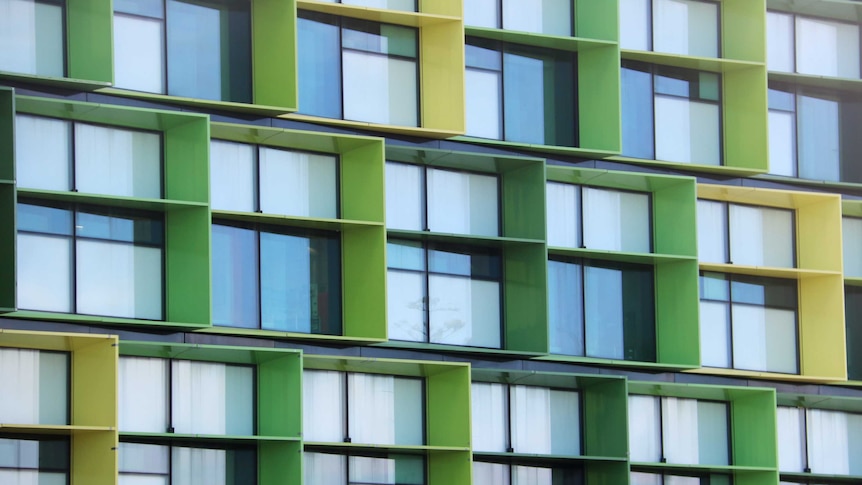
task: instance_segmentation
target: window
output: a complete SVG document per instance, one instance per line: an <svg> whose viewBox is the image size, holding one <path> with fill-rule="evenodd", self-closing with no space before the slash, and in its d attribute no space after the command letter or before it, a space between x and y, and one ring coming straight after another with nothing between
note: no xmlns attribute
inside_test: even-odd
<svg viewBox="0 0 862 485"><path fill-rule="evenodd" d="M13 484L66 485L69 481L70 459L70 446L68 438L55 437L23 438L0 438L0 483Z"/></svg>
<svg viewBox="0 0 862 485"><path fill-rule="evenodd" d="M299 10L298 24L299 113L308 115L402 126L418 126L420 120L418 89L418 29L334 16Z"/></svg>
<svg viewBox="0 0 862 485"><path fill-rule="evenodd" d="M730 446L729 407L726 402L709 401L674 397L663 397L640 395L629 395L629 438L630 458L632 462L644 462L695 465L730 465Z"/></svg>
<svg viewBox="0 0 862 485"><path fill-rule="evenodd" d="M859 96L835 91L828 91L770 83L769 98L769 173L808 179L841 182L862 183L862 170L856 162L862 155L862 143L855 134L855 129L862 120L862 100Z"/></svg>
<svg viewBox="0 0 862 485"><path fill-rule="evenodd" d="M572 0L464 0L464 23L469 27L500 28L512 30L559 36L571 36L573 32L573 25Z"/></svg>
<svg viewBox="0 0 862 485"><path fill-rule="evenodd" d="M546 467L503 464L505 463L493 463L474 461L473 466L474 483L502 485L580 485L584 483L582 471L578 468L565 467Z"/></svg>
<svg viewBox="0 0 862 485"><path fill-rule="evenodd" d="M423 456L383 453L370 456L352 455L343 455L328 453L304 452L304 484L309 485L337 485L360 484L389 485L422 485L426 483L425 474L425 460Z"/></svg>
<svg viewBox="0 0 862 485"><path fill-rule="evenodd" d="M769 71L795 72L801 74L850 78L860 78L860 34L858 25L830 19L798 16L788 13L769 11L767 15L767 66Z"/></svg>
<svg viewBox="0 0 862 485"><path fill-rule="evenodd" d="M858 451L862 443L862 414L840 411L779 406L777 412L779 471L791 473L809 473L821 475L847 475L858 476L862 475L862 463L858 459Z"/></svg>
<svg viewBox="0 0 862 485"><path fill-rule="evenodd" d="M420 378L315 370L304 370L303 375L303 438L307 442L352 443L375 445L418 446L425 444L425 407L424 380Z"/></svg>
<svg viewBox="0 0 862 485"><path fill-rule="evenodd" d="M20 188L62 191L69 191L141 198L160 198L162 194L162 136L158 133L73 122L65 120L18 114L16 118L16 164L18 184Z"/></svg>
<svg viewBox="0 0 862 485"><path fill-rule="evenodd" d="M142 443L121 442L119 446L119 485L167 485L171 483L240 484L254 485L257 481L257 468L256 452L253 447L221 446L202 448L183 446L173 446Z"/></svg>
<svg viewBox="0 0 862 485"><path fill-rule="evenodd" d="M744 205L701 199L697 202L698 250L699 260L703 263L709 263L791 268L795 267L795 214L794 210Z"/></svg>
<svg viewBox="0 0 862 485"><path fill-rule="evenodd" d="M341 299L341 244L338 234L325 231L239 223L217 220L212 224L213 310L214 325L294 332L340 335L342 330Z"/></svg>
<svg viewBox="0 0 862 485"><path fill-rule="evenodd" d="M499 179L496 175L460 172L400 163L386 162L386 225L388 229L422 231L483 236L500 236Z"/></svg>
<svg viewBox="0 0 862 485"><path fill-rule="evenodd" d="M682 474L665 474L641 472L636 472L632 471L630 475L630 481L631 485L731 485L733 482L732 476L728 475L713 473L705 473L681 475Z"/></svg>
<svg viewBox="0 0 862 485"><path fill-rule="evenodd" d="M656 358L654 275L652 266L589 260L554 258L548 261L549 315L551 353L602 358L654 362Z"/></svg>
<svg viewBox="0 0 862 485"><path fill-rule="evenodd" d="M58 425L70 424L70 365L68 353L9 348L0 348L0 387L5 395L15 397L0 400L0 422L13 424ZM18 459L4 453L4 447L17 447L12 440L0 440L0 462L11 459ZM28 445L19 445L34 448L26 452L37 453L38 441ZM0 469L7 466L0 463Z"/></svg>
<svg viewBox="0 0 862 485"><path fill-rule="evenodd" d="M645 64L633 61L623 61L621 70L623 155L633 157L683 163L719 166L722 162L721 101L721 76L716 73Z"/></svg>
<svg viewBox="0 0 862 485"><path fill-rule="evenodd" d="M17 265L18 306L22 309L156 320L163 320L164 224L162 215L115 208L82 206L21 199L18 204Z"/></svg>
<svg viewBox="0 0 862 485"><path fill-rule="evenodd" d="M174 433L186 435L214 435L251 436L255 434L255 370L250 366L194 361L122 356L119 361L119 429L124 432L151 433Z"/></svg>
<svg viewBox="0 0 862 485"><path fill-rule="evenodd" d="M387 244L388 269L387 273L389 338L393 340L401 340L481 347L498 348L502 346L501 328L502 274L500 251L486 248L457 246L392 239Z"/></svg>
<svg viewBox="0 0 862 485"><path fill-rule="evenodd" d="M620 17L620 48L626 49L663 52L701 57L719 57L720 53L720 2L701 0L621 0L619 7Z"/></svg>
<svg viewBox="0 0 862 485"><path fill-rule="evenodd" d="M252 99L251 74L251 0L117 0L114 4L114 62L115 86L126 89L184 97L250 103Z"/></svg>
<svg viewBox="0 0 862 485"><path fill-rule="evenodd" d="M65 0L0 0L0 65L0 70L41 76L60 77L65 76Z"/></svg>
<svg viewBox="0 0 862 485"><path fill-rule="evenodd" d="M345 5L366 7L382 9L406 11L411 12L417 11L417 4L418 0L316 0L318 1L330 3L340 3Z"/></svg>
<svg viewBox="0 0 862 485"><path fill-rule="evenodd" d="M581 414L580 395L577 391L539 387L474 382L471 386L473 450L477 452L511 452L525 454L535 454L577 456L581 455Z"/></svg>
<svg viewBox="0 0 862 485"><path fill-rule="evenodd" d="M467 37L466 42L466 135L514 142L575 147L578 143L576 53L518 45Z"/></svg>
<svg viewBox="0 0 862 485"><path fill-rule="evenodd" d="M843 268L845 277L851 277L855 278L862 277L862 218L846 216L842 218Z"/></svg>
<svg viewBox="0 0 862 485"><path fill-rule="evenodd" d="M572 185L548 181L546 191L548 214L548 245L557 247L580 248L641 253L648 253L652 251L651 210L651 194Z"/></svg>
<svg viewBox="0 0 862 485"><path fill-rule="evenodd" d="M330 155L296 151L217 140L211 140L211 205L214 210L253 212L317 218L337 218L339 214L338 207L338 157Z"/></svg>
<svg viewBox="0 0 862 485"><path fill-rule="evenodd" d="M797 336L797 313L798 309L797 284L795 280L702 272L700 280L700 312L701 360L703 366L728 368L796 374L799 370Z"/></svg>
<svg viewBox="0 0 862 485"><path fill-rule="evenodd" d="M862 348L862 287L845 285L845 323L847 364L848 380L862 380Z"/></svg>

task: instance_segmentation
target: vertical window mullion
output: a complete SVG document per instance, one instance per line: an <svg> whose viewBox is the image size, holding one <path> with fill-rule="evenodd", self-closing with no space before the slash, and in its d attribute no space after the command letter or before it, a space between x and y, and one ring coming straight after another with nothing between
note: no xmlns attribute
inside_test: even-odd
<svg viewBox="0 0 862 485"><path fill-rule="evenodd" d="M578 274L577 276L580 280L581 286L580 299L581 303L580 307L581 315L581 328L583 336L582 342L581 353L582 355L587 356L587 327L586 304L587 306L586 295L587 292L586 285L584 262L583 260L578 260Z"/></svg>
<svg viewBox="0 0 862 485"><path fill-rule="evenodd" d="M723 205L725 209L725 225L724 229L725 247L726 247L725 252L726 264L733 264L732 258L731 235L730 204L731 203L723 202Z"/></svg>
<svg viewBox="0 0 862 485"><path fill-rule="evenodd" d="M255 280L257 296L257 307L258 312L256 324L258 328L262 328L263 312L263 297L262 280L261 280L263 260L262 255L261 234L259 228L255 226L255 246L257 249L257 262Z"/></svg>
<svg viewBox="0 0 862 485"><path fill-rule="evenodd" d="M168 46L169 42L167 21L168 23L167 8L167 0L162 0L162 13L163 15L161 21L163 32L163 44L162 48L163 52L163 76L164 94L169 94L169 77L168 68L169 64L168 59L168 53L169 51Z"/></svg>
<svg viewBox="0 0 862 485"><path fill-rule="evenodd" d="M424 286L425 284L423 299L423 306L424 310L423 315L424 319L425 339L426 343L431 341L431 331L430 324L431 314L430 303L431 299L430 290L430 263L429 250L426 244L423 243L423 255L425 271L424 272Z"/></svg>
<svg viewBox="0 0 862 485"><path fill-rule="evenodd" d="M339 91L341 104L340 105L340 116L343 120L345 116L345 104L344 87L345 83L344 72L344 58L343 31L342 20L339 16L335 21L335 25L337 26L339 51L338 60L338 67L341 83Z"/></svg>
<svg viewBox="0 0 862 485"><path fill-rule="evenodd" d="M344 423L344 431L343 433L344 437L343 441L348 443L352 441L350 435L350 421L349 417L350 403L349 386L348 382L349 378L349 373L342 373L342 383L344 396L344 400L343 404L344 408L343 419ZM347 461L349 464L349 457Z"/></svg>
<svg viewBox="0 0 862 485"><path fill-rule="evenodd" d="M514 452L514 445L512 435L512 418L512 386L509 384L505 384L506 388L505 401L506 399L507 424L507 428L506 432L507 436L507 452ZM510 470L512 468L510 465Z"/></svg>
<svg viewBox="0 0 862 485"><path fill-rule="evenodd" d="M70 296L72 313L78 313L77 290L78 283L77 256L77 233L76 229L77 223L77 207L73 205L70 209L68 209L71 214L70 220L72 225L70 234L71 241L71 245L70 249L71 253L70 258L71 261L70 266L71 294Z"/></svg>
<svg viewBox="0 0 862 485"><path fill-rule="evenodd" d="M660 449L660 463L666 463L667 461L665 454L664 446L664 442L663 423L665 419L664 413L664 409L662 405L665 398L661 397L655 397L658 401L658 410L659 422L658 429Z"/></svg>

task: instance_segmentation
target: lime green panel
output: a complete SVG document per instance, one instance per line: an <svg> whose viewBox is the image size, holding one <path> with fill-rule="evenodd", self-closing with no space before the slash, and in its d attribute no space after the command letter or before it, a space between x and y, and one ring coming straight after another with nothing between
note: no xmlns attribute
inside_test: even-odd
<svg viewBox="0 0 862 485"><path fill-rule="evenodd" d="M259 483L264 485L269 484L302 484L303 468L302 444L295 442L265 442L260 444L258 449L259 459Z"/></svg>
<svg viewBox="0 0 862 485"><path fill-rule="evenodd" d="M654 192L653 201L654 229L654 249L655 253L697 257L696 224L696 188L695 179L691 178L678 184L665 187Z"/></svg>
<svg viewBox="0 0 862 485"><path fill-rule="evenodd" d="M67 41L68 67L67 77L79 79L113 82L113 19L112 2L104 0L69 0L66 2L67 30L66 37Z"/></svg>
<svg viewBox="0 0 862 485"><path fill-rule="evenodd" d="M547 284L547 256L544 244L517 244L504 247L504 311L505 333L504 345L507 350L547 353L549 348L549 330L547 320L548 311Z"/></svg>
<svg viewBox="0 0 862 485"><path fill-rule="evenodd" d="M209 203L209 124L207 118L199 117L185 123L168 129L165 133L165 198L170 199L205 203Z"/></svg>
<svg viewBox="0 0 862 485"><path fill-rule="evenodd" d="M14 142L15 124L14 120L15 112L15 103L14 90L0 86L0 183L7 182L11 182L15 180L15 161Z"/></svg>
<svg viewBox="0 0 862 485"><path fill-rule="evenodd" d="M618 41L618 32L619 28L618 17L618 8L617 1L575 0L575 35L579 37L603 40L614 42Z"/></svg>
<svg viewBox="0 0 862 485"><path fill-rule="evenodd" d="M252 25L254 104L284 107L294 111L298 107L296 9L294 0L253 0L252 5Z"/></svg>
<svg viewBox="0 0 862 485"><path fill-rule="evenodd" d="M578 52L578 90L579 124L579 147L589 149L602 150L619 153L621 149L621 109L620 86L620 54L618 46L611 46L586 50ZM613 3L611 2L593 2L597 3Z"/></svg>
<svg viewBox="0 0 862 485"><path fill-rule="evenodd" d="M385 201L384 192L384 154L383 139L377 141L369 142L341 154L340 176L341 188L341 219L384 222Z"/></svg>
<svg viewBox="0 0 862 485"><path fill-rule="evenodd" d="M302 433L302 427L301 418L302 414L301 353L292 353L278 359L263 362L258 365L258 434L262 436L281 437L300 437Z"/></svg>
<svg viewBox="0 0 862 485"><path fill-rule="evenodd" d="M776 396L773 389L753 392L744 390L731 391L731 410L733 461L733 465L776 468L777 464Z"/></svg>
<svg viewBox="0 0 862 485"><path fill-rule="evenodd" d="M441 446L469 448L471 441L470 366L463 365L438 373L427 378L427 445L432 446Z"/></svg>
<svg viewBox="0 0 862 485"><path fill-rule="evenodd" d="M76 349L72 353L72 361L71 424L78 426L96 426L117 428L118 423L117 397L118 367L118 350L116 338L105 338Z"/></svg>
<svg viewBox="0 0 862 485"><path fill-rule="evenodd" d="M585 467L585 472L586 482L590 485L627 485L629 482L629 468L628 463L614 463L588 462Z"/></svg>
<svg viewBox="0 0 862 485"><path fill-rule="evenodd" d="M386 303L384 297L386 289L385 232L383 227L353 229L342 233L343 310L344 336L385 339L387 335L386 318Z"/></svg>
<svg viewBox="0 0 862 485"><path fill-rule="evenodd" d="M764 171L768 170L767 83L767 75L765 66L726 72L723 78L724 104L723 120L724 140L724 162L727 166Z"/></svg>
<svg viewBox="0 0 862 485"><path fill-rule="evenodd" d="M502 232L505 237L520 238L542 240L545 236L545 177L543 164L538 163L502 173L502 191L500 195L503 217L503 225Z"/></svg>
<svg viewBox="0 0 862 485"><path fill-rule="evenodd" d="M205 208L191 208L166 212L166 246L165 267L166 321L182 323L194 323L207 325L211 323L211 282L210 219L209 210Z"/></svg>
<svg viewBox="0 0 862 485"><path fill-rule="evenodd" d="M71 485L116 485L117 481L118 463L117 449L118 445L118 437L117 430L111 431L76 431L72 433L71 442Z"/></svg>
<svg viewBox="0 0 862 485"><path fill-rule="evenodd" d="M627 387L625 379L601 380L595 382L584 387L583 392L584 440L585 450L584 454L591 456L626 458L628 453L627 408Z"/></svg>
<svg viewBox="0 0 862 485"><path fill-rule="evenodd" d="M471 484L472 466L470 453L467 451L462 452L452 451L436 451L429 453L428 461L428 485L435 485Z"/></svg>
<svg viewBox="0 0 862 485"><path fill-rule="evenodd" d="M724 58L756 62L766 62L766 9L765 0L723 0L722 5L722 25L724 26L721 37L723 41L723 49L722 54Z"/></svg>
<svg viewBox="0 0 862 485"><path fill-rule="evenodd" d="M699 366L700 361L699 350L699 323L698 266L694 260L656 264L655 269L657 362L678 365Z"/></svg>

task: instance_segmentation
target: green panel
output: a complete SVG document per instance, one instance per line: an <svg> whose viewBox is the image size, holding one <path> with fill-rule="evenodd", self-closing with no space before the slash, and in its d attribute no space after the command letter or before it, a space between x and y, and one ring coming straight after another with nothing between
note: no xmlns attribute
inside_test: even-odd
<svg viewBox="0 0 862 485"><path fill-rule="evenodd" d="M700 366L699 348L699 320L698 270L697 261L691 261L657 264L655 270L657 353L657 362L662 363L679 365Z"/></svg>
<svg viewBox="0 0 862 485"><path fill-rule="evenodd" d="M113 82L113 17L112 2L108 1L84 0L68 0L66 5L67 25L66 37L67 41L68 67L67 77L78 79Z"/></svg>
<svg viewBox="0 0 862 485"><path fill-rule="evenodd" d="M512 244L504 248L504 313L505 335L504 345L507 350L547 353L549 348L549 331L547 319L548 311L547 284L547 256L544 244Z"/></svg>
<svg viewBox="0 0 862 485"><path fill-rule="evenodd" d="M612 46L586 50L578 52L578 98L579 120L579 147L587 149L603 150L618 153L621 149L621 113L620 78L620 54L618 46ZM597 3L614 3L612 2L593 2Z"/></svg>
<svg viewBox="0 0 862 485"><path fill-rule="evenodd" d="M0 313L12 311L16 308L16 218L15 170L14 133L15 125L14 121L15 103L14 93L12 89L0 87L0 255L0 286Z"/></svg>
<svg viewBox="0 0 862 485"><path fill-rule="evenodd" d="M385 203L384 188L384 154L383 139L367 143L352 149L341 154L340 176L341 188L341 219L384 222Z"/></svg>
<svg viewBox="0 0 862 485"><path fill-rule="evenodd" d="M258 434L262 436L273 437L300 437L302 433L302 427L301 418L302 414L301 353L287 354L282 358L260 363L258 367Z"/></svg>
<svg viewBox="0 0 862 485"><path fill-rule="evenodd" d="M585 472L586 482L590 485L627 485L629 482L629 467L627 463L614 463L588 462L585 467Z"/></svg>
<svg viewBox="0 0 862 485"><path fill-rule="evenodd" d="M296 35L296 9L294 0L254 0L252 3L253 91L254 104L283 107L293 111L298 108Z"/></svg>
<svg viewBox="0 0 862 485"><path fill-rule="evenodd" d="M166 246L165 267L166 321L207 325L211 324L211 274L210 217L208 208L191 208L166 212Z"/></svg>
<svg viewBox="0 0 862 485"><path fill-rule="evenodd" d="M386 302L384 297L386 289L385 231L383 227L353 229L342 233L342 263L343 285L343 327L345 336L383 339L387 337L386 316Z"/></svg>
<svg viewBox="0 0 862 485"><path fill-rule="evenodd" d="M618 8L617 1L575 0L575 34L579 37L589 38L609 41L614 42L618 41L618 32L619 28L618 17Z"/></svg>
<svg viewBox="0 0 862 485"><path fill-rule="evenodd" d="M209 203L209 124L206 117L198 117L183 124L169 128L165 132L165 198L169 199L205 203Z"/></svg>
<svg viewBox="0 0 862 485"><path fill-rule="evenodd" d="M471 442L470 366L463 365L438 373L427 378L427 446L440 446L469 448Z"/></svg>
<svg viewBox="0 0 862 485"><path fill-rule="evenodd" d="M723 119L724 141L724 164L733 167L766 171L768 167L767 86L767 75L765 66L756 68L742 69L725 73L723 79L724 104Z"/></svg>
<svg viewBox="0 0 862 485"><path fill-rule="evenodd" d="M691 178L678 184L665 187L654 192L653 203L654 225L654 249L655 253L697 257L696 224L696 188L695 179Z"/></svg>
<svg viewBox="0 0 862 485"><path fill-rule="evenodd" d="M584 414L584 433L585 455L593 456L626 458L628 454L627 407L627 387L625 379L603 380L596 379L594 383L585 386L583 392Z"/></svg>
<svg viewBox="0 0 862 485"><path fill-rule="evenodd" d="M472 466L470 453L466 451L462 452L452 451L450 452L430 452L428 459L428 485L471 484Z"/></svg>
<svg viewBox="0 0 862 485"><path fill-rule="evenodd" d="M303 466L302 444L295 442L264 442L259 444L258 450L259 470L258 484L302 484Z"/></svg>
<svg viewBox="0 0 862 485"><path fill-rule="evenodd" d="M502 184L501 202L503 217L503 225L502 232L504 236L509 237L541 240L545 238L545 183L544 165L539 163L504 172L502 176Z"/></svg>
<svg viewBox="0 0 862 485"><path fill-rule="evenodd" d="M777 467L777 461L776 398L775 391L770 389L753 392L741 390L731 392L731 421L733 440L733 463L738 466Z"/></svg>
<svg viewBox="0 0 862 485"><path fill-rule="evenodd" d="M733 59L756 62L766 62L766 19L765 15L766 9L765 0L723 0L722 5L722 24L724 28L721 34L723 43L722 57Z"/></svg>

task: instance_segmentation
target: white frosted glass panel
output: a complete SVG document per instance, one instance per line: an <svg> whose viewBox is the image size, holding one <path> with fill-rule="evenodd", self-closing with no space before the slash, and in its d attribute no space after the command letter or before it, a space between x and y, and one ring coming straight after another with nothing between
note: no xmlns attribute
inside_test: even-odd
<svg viewBox="0 0 862 485"><path fill-rule="evenodd" d="M662 423L662 439L664 455L668 463L681 464L699 464L698 415L698 401L694 400L669 397L662 397L661 401Z"/></svg>
<svg viewBox="0 0 862 485"><path fill-rule="evenodd" d="M579 394L574 391L550 390L551 452L555 455L564 455L575 456L581 454L580 442L581 438L580 421L580 407Z"/></svg>
<svg viewBox="0 0 862 485"><path fill-rule="evenodd" d="M325 218L337 218L337 192L336 157L330 156L260 147L260 207L263 213Z"/></svg>
<svg viewBox="0 0 862 485"><path fill-rule="evenodd" d="M70 239L63 237L44 236L18 233L17 238L17 302L19 308L24 309L50 311L68 313L72 311L72 278L71 274L72 244Z"/></svg>
<svg viewBox="0 0 862 485"><path fill-rule="evenodd" d="M413 378L394 378L395 437L394 442L400 445L424 445L424 380Z"/></svg>
<svg viewBox="0 0 862 485"><path fill-rule="evenodd" d="M177 485L227 485L226 475L227 467L227 454L226 450L212 449L184 448L175 447L171 451L171 472L172 484Z"/></svg>
<svg viewBox="0 0 862 485"><path fill-rule="evenodd" d="M71 123L67 121L19 114L15 118L15 129L16 175L18 186L24 188L65 191L71 189Z"/></svg>
<svg viewBox="0 0 862 485"><path fill-rule="evenodd" d="M502 118L501 101L502 73L467 68L465 72L465 85L466 95L465 99L466 121L466 135L492 139L502 139Z"/></svg>
<svg viewBox="0 0 862 485"><path fill-rule="evenodd" d="M561 36L572 36L572 0L503 0L503 29L522 31Z"/></svg>
<svg viewBox="0 0 862 485"><path fill-rule="evenodd" d="M68 481L67 473L60 473L42 472L34 470L0 470L0 483L7 485L66 485Z"/></svg>
<svg viewBox="0 0 862 485"><path fill-rule="evenodd" d="M777 175L796 176L795 164L796 160L796 121L794 113L782 111L770 110L768 115L769 129L769 173Z"/></svg>
<svg viewBox="0 0 862 485"><path fill-rule="evenodd" d="M510 485L510 473L509 466L504 464L473 462L473 483L480 484Z"/></svg>
<svg viewBox="0 0 862 485"><path fill-rule="evenodd" d="M857 458L862 456L862 414L854 413L847 413L848 439L848 445L847 447L849 459L849 474L856 476L862 475L862 462Z"/></svg>
<svg viewBox="0 0 862 485"><path fill-rule="evenodd" d="M428 226L431 231L447 233L495 236L499 235L498 194L498 180L495 176L430 169L427 171L428 183Z"/></svg>
<svg viewBox="0 0 862 485"><path fill-rule="evenodd" d="M172 361L172 423L177 433L209 434L252 435L254 418L252 406L253 398L253 372L251 368L204 362Z"/></svg>
<svg viewBox="0 0 862 485"><path fill-rule="evenodd" d="M396 431L395 426L395 377L365 374L349 374L347 378L348 384L348 398L349 402L348 411L349 435L353 443L376 444L395 444ZM328 415L326 419L332 419Z"/></svg>
<svg viewBox="0 0 862 485"><path fill-rule="evenodd" d="M64 77L64 45L63 11L61 6L36 2L32 0L0 0L0 71L8 71L45 76Z"/></svg>
<svg viewBox="0 0 862 485"><path fill-rule="evenodd" d="M645 194L624 192L583 187L584 216L584 244L587 248L631 252L650 253L650 211L649 196Z"/></svg>
<svg viewBox="0 0 862 485"><path fill-rule="evenodd" d="M659 403L659 398L651 396L642 396L632 395L628 397L629 407L628 417L630 458L632 462L659 462L662 454L661 447L661 435L660 427L661 419Z"/></svg>
<svg viewBox="0 0 862 485"><path fill-rule="evenodd" d="M256 199L255 188L255 149L253 145L216 140L212 140L210 146L211 180L211 205L213 210L227 210L249 212L254 212Z"/></svg>
<svg viewBox="0 0 862 485"><path fill-rule="evenodd" d="M534 467L528 466L513 466L512 470L513 478L513 485L553 485L553 470L549 468Z"/></svg>
<svg viewBox="0 0 862 485"><path fill-rule="evenodd" d="M119 358L119 427L121 431L163 433L168 430L168 361L162 359L138 357L124 357Z"/></svg>
<svg viewBox="0 0 862 485"><path fill-rule="evenodd" d="M720 109L718 104L690 102L690 114L691 124L690 139L692 140L690 161L697 164L717 166L721 164L720 147Z"/></svg>
<svg viewBox="0 0 862 485"><path fill-rule="evenodd" d="M704 165L720 165L720 123L719 108L717 104L695 102L690 100L676 97L655 95L656 158L661 160Z"/></svg>
<svg viewBox="0 0 862 485"><path fill-rule="evenodd" d="M858 26L822 19L796 17L796 68L798 73L817 75L859 78L859 33Z"/></svg>
<svg viewBox="0 0 862 485"><path fill-rule="evenodd" d="M303 374L303 436L306 441L315 442L342 442L345 437L344 428L344 374L332 371L305 370Z"/></svg>
<svg viewBox="0 0 862 485"><path fill-rule="evenodd" d="M738 265L780 267L786 267L790 268L795 266L794 250L793 211L760 207L741 206L731 204L729 209L730 221L730 251L731 261Z"/></svg>
<svg viewBox="0 0 862 485"><path fill-rule="evenodd" d="M858 218L843 217L842 222L843 256L844 272L846 277L862 277L862 219Z"/></svg>
<svg viewBox="0 0 862 485"><path fill-rule="evenodd" d="M362 6L381 9L398 10L411 12L416 11L416 0L341 0L342 3L346 5L353 5Z"/></svg>
<svg viewBox="0 0 862 485"><path fill-rule="evenodd" d="M794 311L743 305L734 305L732 309L733 331L734 367L739 369L791 373L798 373L797 363L796 320Z"/></svg>
<svg viewBox="0 0 862 485"><path fill-rule="evenodd" d="M571 184L548 182L546 186L547 218L547 242L549 246L576 248L580 247L581 215L579 187Z"/></svg>
<svg viewBox="0 0 862 485"><path fill-rule="evenodd" d="M646 473L640 472L630 472L630 485L663 485L663 476L659 474Z"/></svg>
<svg viewBox="0 0 862 485"><path fill-rule="evenodd" d="M66 354L19 349L0 349L0 385L6 394L7 399L0 399L0 421L5 423L24 424L51 424L55 425L68 424L68 359Z"/></svg>
<svg viewBox="0 0 862 485"><path fill-rule="evenodd" d="M785 472L793 472L800 473L804 471L805 466L805 442L804 409L779 406L776 415L777 421L779 464L779 470Z"/></svg>
<svg viewBox="0 0 862 485"><path fill-rule="evenodd" d="M516 453L527 453L550 454L552 442L551 403L550 389L544 388L524 386L512 386L511 393L512 445Z"/></svg>
<svg viewBox="0 0 862 485"><path fill-rule="evenodd" d="M425 342L428 337L426 330L424 305L425 297L425 273L412 273L394 270L388 270L387 275L387 304L388 310L387 317L389 330L388 339Z"/></svg>
<svg viewBox="0 0 862 485"><path fill-rule="evenodd" d="M727 263L727 207L725 203L705 200L697 200L697 229L698 257L701 262L719 263L720 264Z"/></svg>
<svg viewBox="0 0 862 485"><path fill-rule="evenodd" d="M344 118L375 123L410 126L418 126L417 78L416 61L391 58L362 52L342 51Z"/></svg>
<svg viewBox="0 0 862 485"><path fill-rule="evenodd" d="M500 25L499 14L499 0L464 0L464 24L470 26L492 28L498 28Z"/></svg>
<svg viewBox="0 0 862 485"><path fill-rule="evenodd" d="M399 483L396 478L396 464L394 460L384 458L352 457L349 457L349 474L348 479L350 484L392 484Z"/></svg>
<svg viewBox="0 0 862 485"><path fill-rule="evenodd" d="M420 231L424 229L424 213L423 206L424 194L423 171L422 167L411 165L387 162L385 166L386 186L386 228Z"/></svg>
<svg viewBox="0 0 862 485"><path fill-rule="evenodd" d="M726 403L720 402L697 401L697 419L698 463L706 465L729 465L728 421L728 407Z"/></svg>
<svg viewBox="0 0 862 485"><path fill-rule="evenodd" d="M788 310L766 308L766 341L767 371L793 374L798 373L797 358L797 338L796 311Z"/></svg>
<svg viewBox="0 0 862 485"><path fill-rule="evenodd" d="M114 13L114 71L115 83L117 87L144 92L165 93L164 79L164 25L162 20L131 16Z"/></svg>
<svg viewBox="0 0 862 485"><path fill-rule="evenodd" d="M700 335L701 365L707 367L714 367L727 368L731 367L730 346L729 309L727 303L706 301L700 301Z"/></svg>
<svg viewBox="0 0 862 485"><path fill-rule="evenodd" d="M696 0L654 0L653 9L653 29L654 51L705 57L718 57L718 5L710 2L704 2Z"/></svg>
<svg viewBox="0 0 862 485"><path fill-rule="evenodd" d="M767 68L771 71L793 72L794 68L794 20L792 15L783 13L771 12L766 12L767 28Z"/></svg>
<svg viewBox="0 0 862 485"><path fill-rule="evenodd" d="M840 137L840 106L838 101L816 97L799 95L797 99L798 116L797 121L799 152L799 177L816 180L839 181L840 173L841 142Z"/></svg>
<svg viewBox="0 0 862 485"><path fill-rule="evenodd" d="M620 46L622 49L645 50L650 50L650 0L620 0L619 9L620 24L619 28L620 38Z"/></svg>
<svg viewBox="0 0 862 485"><path fill-rule="evenodd" d="M80 192L147 198L161 198L161 138L159 134L82 124L76 124L74 129L75 137L75 155L76 189Z"/></svg>
<svg viewBox="0 0 862 485"><path fill-rule="evenodd" d="M329 485L343 483L346 472L347 457L342 455L307 452L303 454L304 462L304 484L309 485Z"/></svg>
<svg viewBox="0 0 862 485"><path fill-rule="evenodd" d="M119 451L118 456L120 473L128 472L133 473L161 473L165 474L169 473L169 447L165 446L148 444L126 443L119 443Z"/></svg>
<svg viewBox="0 0 862 485"><path fill-rule="evenodd" d="M850 469L849 443L847 414L842 412L811 409L808 412L808 455L811 472L817 474L848 474ZM859 458L854 456L854 460Z"/></svg>
<svg viewBox="0 0 862 485"><path fill-rule="evenodd" d="M118 485L170 485L170 476L164 476L145 474L136 475L120 472L118 478ZM62 481L61 484L65 484L65 481ZM39 485L44 485L40 483Z"/></svg>
<svg viewBox="0 0 862 485"><path fill-rule="evenodd" d="M162 319L162 250L157 248L79 239L76 244L77 292L77 312L85 314L157 320Z"/></svg>
<svg viewBox="0 0 862 485"><path fill-rule="evenodd" d="M505 452L507 448L508 406L508 390L505 385L488 383L471 383L472 434L472 444L474 450L488 452Z"/></svg>
<svg viewBox="0 0 862 485"><path fill-rule="evenodd" d="M429 279L430 311L430 341L436 343L496 348L500 348L500 286L498 282L474 280L462 277L435 275L431 275Z"/></svg>

